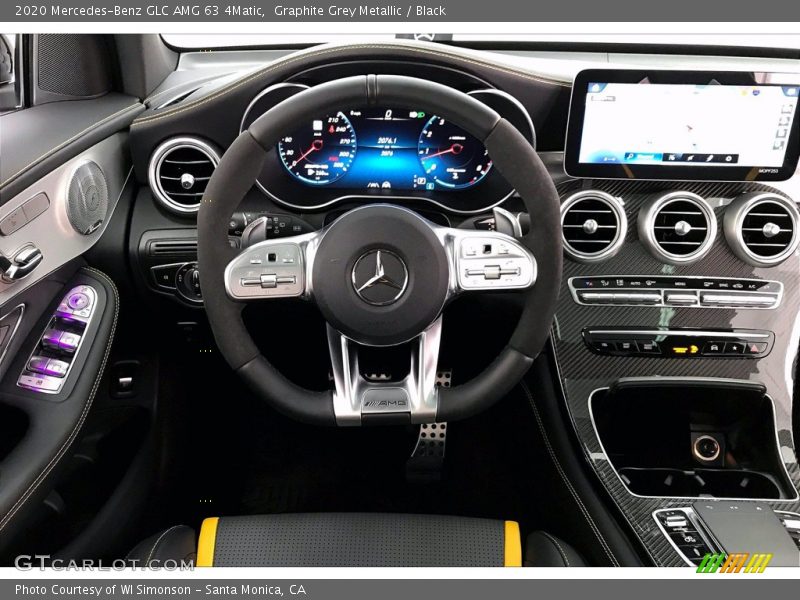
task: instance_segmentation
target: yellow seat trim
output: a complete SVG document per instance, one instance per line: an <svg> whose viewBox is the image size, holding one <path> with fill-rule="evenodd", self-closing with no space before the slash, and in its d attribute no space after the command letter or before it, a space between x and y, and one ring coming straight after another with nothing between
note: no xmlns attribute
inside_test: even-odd
<svg viewBox="0 0 800 600"><path fill-rule="evenodd" d="M504 557L504 567L522 567L522 556L521 537L519 525L516 521L505 521Z"/></svg>
<svg viewBox="0 0 800 600"><path fill-rule="evenodd" d="M212 567L214 560L214 552L219 518L217 517L203 519L199 537L196 564L197 567Z"/></svg>

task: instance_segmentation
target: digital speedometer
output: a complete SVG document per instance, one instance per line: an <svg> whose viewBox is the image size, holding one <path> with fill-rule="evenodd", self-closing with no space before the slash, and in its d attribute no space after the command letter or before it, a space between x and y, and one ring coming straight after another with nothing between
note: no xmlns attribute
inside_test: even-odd
<svg viewBox="0 0 800 600"><path fill-rule="evenodd" d="M353 164L357 149L356 135L351 123L341 111L334 115L321 119L316 119L295 133L283 137L278 144L278 152L283 164L292 176L306 183L314 185L326 185L336 181L345 175Z"/></svg>
<svg viewBox="0 0 800 600"><path fill-rule="evenodd" d="M476 184L487 175L493 165L486 149L476 138L450 122L437 116L433 116L427 121L420 134L418 144L418 153L420 162L428 178L445 187L453 189L462 189Z"/></svg>

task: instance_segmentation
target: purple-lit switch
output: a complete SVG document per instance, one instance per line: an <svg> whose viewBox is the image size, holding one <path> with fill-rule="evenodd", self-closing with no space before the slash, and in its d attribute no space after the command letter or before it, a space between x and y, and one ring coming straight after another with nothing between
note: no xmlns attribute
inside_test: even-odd
<svg viewBox="0 0 800 600"><path fill-rule="evenodd" d="M47 348L59 350L69 353L74 353L80 343L81 335L54 329L48 329L45 333L42 339L42 344Z"/></svg>
<svg viewBox="0 0 800 600"><path fill-rule="evenodd" d="M52 329L48 329L43 336L42 340L42 344L46 347L54 349L59 349L59 343L61 336L63 332L59 330Z"/></svg>
<svg viewBox="0 0 800 600"><path fill-rule="evenodd" d="M90 299L86 294L78 292L70 295L68 299L68 304L71 309L76 310L80 310L86 308L90 303Z"/></svg>
<svg viewBox="0 0 800 600"><path fill-rule="evenodd" d="M81 340L81 336L77 334L67 332L63 332L60 337L59 342L59 348L64 351L69 352L74 352L77 348Z"/></svg>
<svg viewBox="0 0 800 600"><path fill-rule="evenodd" d="M28 370L35 373L61 378L64 378L69 368L69 363L56 359L49 359L45 357L35 356L30 359L28 366Z"/></svg>

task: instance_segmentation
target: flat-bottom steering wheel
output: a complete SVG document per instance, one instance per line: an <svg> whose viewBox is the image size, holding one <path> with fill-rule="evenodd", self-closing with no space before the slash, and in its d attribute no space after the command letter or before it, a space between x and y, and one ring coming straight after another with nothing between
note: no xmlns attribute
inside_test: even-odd
<svg viewBox="0 0 800 600"><path fill-rule="evenodd" d="M207 187L198 216L198 259L207 314L220 351L233 369L269 404L291 417L315 424L358 425L366 423L425 423L462 419L486 409L510 391L522 378L548 338L561 279L562 253L558 196L549 174L533 148L514 126L478 100L440 84L404 76L370 75L349 77L312 87L271 108L238 136L222 158ZM406 208L383 204L363 206L346 213L320 232L260 242L239 253L228 244L228 220L258 177L268 153L291 127L345 106L365 107L374 105L413 106L451 121L476 137L486 147L494 165L520 195L531 218L530 231L519 240L497 232L439 227ZM243 322L242 311L247 302L292 297L314 300L326 320L335 389L324 392L307 390L286 379L260 353ZM437 388L436 379L443 307L458 294L515 290L526 296L523 311L510 341L497 358L476 378L452 388ZM412 342L409 373L402 381L374 382L360 376L358 346L389 346Z"/></svg>

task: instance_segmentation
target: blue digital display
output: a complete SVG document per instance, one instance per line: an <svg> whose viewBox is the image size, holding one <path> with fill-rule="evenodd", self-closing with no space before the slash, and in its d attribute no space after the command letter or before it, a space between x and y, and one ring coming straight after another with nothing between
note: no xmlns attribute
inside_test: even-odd
<svg viewBox="0 0 800 600"><path fill-rule="evenodd" d="M284 166L291 176L308 185L361 190L449 190L470 187L485 177L492 165L482 144L471 135L437 117L413 110L371 108L346 110L317 120L281 140L278 149Z"/></svg>

